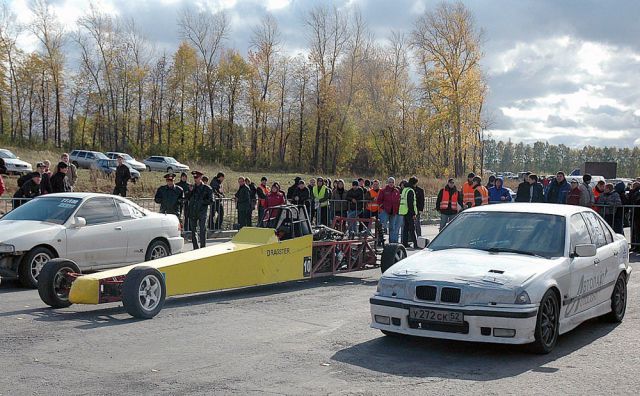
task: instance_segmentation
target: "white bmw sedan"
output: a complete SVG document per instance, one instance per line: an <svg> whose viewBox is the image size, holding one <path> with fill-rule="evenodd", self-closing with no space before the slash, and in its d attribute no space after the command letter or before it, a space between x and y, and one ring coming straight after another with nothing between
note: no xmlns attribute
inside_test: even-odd
<svg viewBox="0 0 640 396"><path fill-rule="evenodd" d="M38 197L13 210L0 219L0 278L18 278L23 285L36 288L38 275L43 265L52 258L67 258L77 263L82 271L101 270L154 259L180 252L184 244L177 216L154 213L144 209L124 198L105 194L87 193L60 193Z"/></svg>
<svg viewBox="0 0 640 396"><path fill-rule="evenodd" d="M388 335L407 335L468 341L513 344L531 344L533 351L548 354L555 346L559 335L569 331L588 319L601 316L615 322L622 321L626 309L627 285L631 272L628 243L622 235L615 234L597 213L587 208L566 205L515 203L507 205L482 206L462 212L422 251L391 266L383 273L374 296L370 299L372 326ZM386 249L396 249L399 256L404 255L400 246L392 245Z"/></svg>

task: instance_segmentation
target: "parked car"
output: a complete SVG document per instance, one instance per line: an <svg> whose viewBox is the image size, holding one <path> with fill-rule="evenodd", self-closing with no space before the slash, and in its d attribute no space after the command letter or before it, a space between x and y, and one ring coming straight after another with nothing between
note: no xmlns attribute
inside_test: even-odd
<svg viewBox="0 0 640 396"><path fill-rule="evenodd" d="M96 169L106 174L106 175L110 175L116 171L117 166L117 160L111 159L101 159L97 161L97 167ZM130 170L131 175L131 179L135 182L140 179L140 172L132 167L129 163L123 162Z"/></svg>
<svg viewBox="0 0 640 396"><path fill-rule="evenodd" d="M123 157L125 163L129 165L131 169L132 168L138 171L142 171L146 170L145 164L137 160L128 154L120 152L108 152L104 154L109 158L116 160L119 155Z"/></svg>
<svg viewBox="0 0 640 396"><path fill-rule="evenodd" d="M88 169L97 168L97 161L100 159L109 159L103 153L95 151L81 150L73 150L70 155L70 160L76 167L80 168L84 168Z"/></svg>
<svg viewBox="0 0 640 396"><path fill-rule="evenodd" d="M530 344L537 353L549 353L555 346L559 335L570 331L586 320L601 316L613 322L621 322L625 314L627 299L627 283L632 269L629 263L629 246L624 236L615 233L599 215L589 208L570 205L516 203L508 205L489 205L466 210L460 214L436 236L427 249L395 264L385 264L385 255L382 260L383 275L379 282L377 291L370 301L372 326L387 335L406 335L467 341L510 344ZM400 253L404 252L402 245L393 245Z"/></svg>
<svg viewBox="0 0 640 396"><path fill-rule="evenodd" d="M5 278L18 278L23 285L36 288L38 274L45 263L53 258L67 258L75 261L83 272L112 268L154 259L180 252L184 242L181 236L180 224L176 216L151 212L122 197L95 193L61 193L45 195L31 200L0 218L0 277Z"/></svg>
<svg viewBox="0 0 640 396"><path fill-rule="evenodd" d="M188 166L181 163L176 160L172 157L160 156L151 156L143 161L148 171L173 172L186 172L190 170Z"/></svg>
<svg viewBox="0 0 640 396"><path fill-rule="evenodd" d="M3 170L8 174L25 174L33 171L30 163L20 160L14 153L9 150L5 149L0 149L0 156L3 160L5 169L7 170Z"/></svg>

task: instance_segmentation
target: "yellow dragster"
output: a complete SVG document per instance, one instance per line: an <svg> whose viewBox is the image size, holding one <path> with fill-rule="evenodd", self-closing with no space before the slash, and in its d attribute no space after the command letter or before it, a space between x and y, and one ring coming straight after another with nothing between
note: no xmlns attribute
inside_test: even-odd
<svg viewBox="0 0 640 396"><path fill-rule="evenodd" d="M74 262L64 259L54 259L45 264L38 278L38 288L41 299L48 305L55 308L67 307L73 304L97 304L121 301L128 314L138 318L153 318L162 308L166 297L227 289L287 282L317 276L364 269L376 266L376 251L370 237L342 240L319 240L315 242L311 226L305 211L292 206L284 206L272 210L261 223L262 227L244 227L228 242L143 263L91 274L82 274ZM397 246L389 245L385 249L385 256L394 261L406 257L401 254L393 254L389 249L402 253Z"/></svg>

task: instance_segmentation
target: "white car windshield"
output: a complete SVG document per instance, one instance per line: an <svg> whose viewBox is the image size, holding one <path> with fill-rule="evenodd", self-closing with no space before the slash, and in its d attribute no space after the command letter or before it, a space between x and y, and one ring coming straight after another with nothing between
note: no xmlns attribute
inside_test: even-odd
<svg viewBox="0 0 640 396"><path fill-rule="evenodd" d="M9 159L15 159L17 158L12 152L3 150L0 150L0 158Z"/></svg>
<svg viewBox="0 0 640 396"><path fill-rule="evenodd" d="M110 159L107 156L102 153L98 152L96 154L95 152L96 159Z"/></svg>
<svg viewBox="0 0 640 396"><path fill-rule="evenodd" d="M126 154L121 154L121 155L125 161L126 160L129 161L129 160L133 160L133 159L130 155Z"/></svg>
<svg viewBox="0 0 640 396"><path fill-rule="evenodd" d="M172 157L166 157L166 161L169 163L177 163L177 160Z"/></svg>
<svg viewBox="0 0 640 396"><path fill-rule="evenodd" d="M498 253L504 252L546 257L559 257L564 255L565 239L565 217L547 214L506 212L471 212L458 215L429 245L429 249L438 250L461 248L475 249Z"/></svg>
<svg viewBox="0 0 640 396"><path fill-rule="evenodd" d="M77 198L47 197L41 197L29 201L6 214L0 221L10 220L39 221L57 224L64 224L81 202L81 199Z"/></svg>

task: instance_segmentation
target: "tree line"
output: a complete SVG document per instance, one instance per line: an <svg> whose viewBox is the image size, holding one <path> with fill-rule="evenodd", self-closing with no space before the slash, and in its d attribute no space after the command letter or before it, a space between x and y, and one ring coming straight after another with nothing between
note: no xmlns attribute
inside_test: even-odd
<svg viewBox="0 0 640 396"><path fill-rule="evenodd" d="M176 18L181 41L174 53L157 50L134 21L103 13L91 3L84 15L77 20L77 29L65 30L47 0L35 0L30 5L35 20L27 27L18 25L5 2L0 11L0 139L19 145L46 144L60 148L128 151L135 155L171 155L184 160L221 163L232 167L315 171L336 174L340 172L441 175L461 175L481 168L485 125L482 110L487 89L480 66L482 37L472 15L461 3L441 3L415 20L409 32L390 32L388 37L375 37L358 10L348 11L324 4L308 10L300 25L300 33L306 36L307 47L299 55L289 55L276 18L267 13L253 29L247 55L229 46L231 28L227 14L185 8ZM19 48L18 39L26 30L38 39L39 48L31 53ZM68 58L70 53L79 53L79 60Z"/></svg>
<svg viewBox="0 0 640 396"><path fill-rule="evenodd" d="M485 168L496 172L503 171L517 172L522 171L531 171L540 174L553 174L561 170L568 172L583 166L585 162L596 161L617 162L617 176L628 177L635 177L640 176L640 147L626 148L585 146L581 148L571 148L563 144L555 145L539 141L532 144L505 142L489 139L484 141L484 160Z"/></svg>

